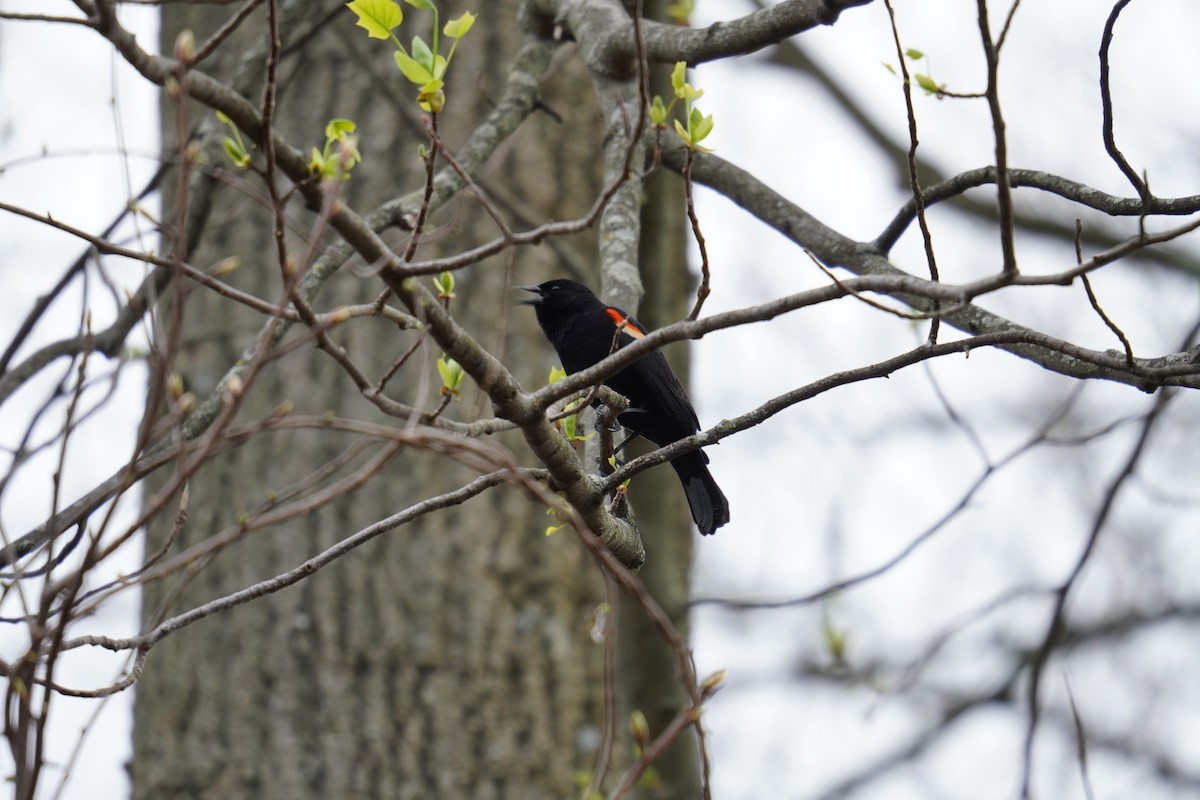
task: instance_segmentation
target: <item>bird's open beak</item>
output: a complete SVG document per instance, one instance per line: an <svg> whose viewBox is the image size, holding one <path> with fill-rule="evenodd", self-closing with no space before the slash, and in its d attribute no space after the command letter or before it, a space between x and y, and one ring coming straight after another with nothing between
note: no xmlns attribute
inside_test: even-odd
<svg viewBox="0 0 1200 800"><path fill-rule="evenodd" d="M535 294L537 297L516 299L515 304L538 305L543 302L544 296L539 286L535 285L514 285L513 290L521 290Z"/></svg>

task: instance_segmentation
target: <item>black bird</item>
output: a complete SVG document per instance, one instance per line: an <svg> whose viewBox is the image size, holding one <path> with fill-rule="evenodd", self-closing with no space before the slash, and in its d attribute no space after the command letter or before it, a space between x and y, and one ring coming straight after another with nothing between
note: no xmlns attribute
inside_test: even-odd
<svg viewBox="0 0 1200 800"><path fill-rule="evenodd" d="M535 306L538 322L561 360L563 369L569 374L591 367L619 348L645 336L647 331L637 320L620 309L606 305L584 285L573 280L557 279L534 286L515 286L538 296L525 302ZM684 388L661 352L656 350L648 353L603 383L629 400L631 406L617 420L635 435L641 435L661 448L700 430L698 418ZM730 520L729 504L707 467L708 457L702 450L696 450L675 458L670 462L680 477L693 518L702 534L710 534Z"/></svg>

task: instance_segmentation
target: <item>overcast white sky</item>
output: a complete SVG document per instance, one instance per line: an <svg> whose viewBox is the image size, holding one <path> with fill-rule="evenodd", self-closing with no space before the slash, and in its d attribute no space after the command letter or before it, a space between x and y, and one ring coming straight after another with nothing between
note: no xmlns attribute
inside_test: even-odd
<svg viewBox="0 0 1200 800"><path fill-rule="evenodd" d="M826 615L849 634L852 659L892 652L919 654L929 636L1011 587L1059 580L1074 559L1098 490L1127 450L1132 429L1080 452L1041 451L995 479L959 521L889 575L818 608L739 615L709 608L696 613L694 638L701 674L728 667L730 682L708 711L718 798L811 797L918 727L931 711L892 698L893 674L854 693L796 680L797 670L822 658L820 619ZM734 506L734 522L697 545L695 594L771 598L796 596L875 566L898 551L954 504L983 466L967 437L949 428L925 371L917 368L869 385L847 388L786 411L781 421L724 441L712 454L713 468ZM123 68L94 34L81 28L2 22L0 43L0 198L98 233L154 169L157 146L155 94ZM775 68L744 63L701 66L693 81L707 91L700 105L717 120L710 145L825 221L854 237L873 238L905 199L887 164L813 84ZM1022 5L1004 56L1002 79L1012 165L1051 170L1118 194L1131 193L1100 143L1096 53L1108 4L1087 0ZM1119 142L1159 195L1200 193L1198 5L1185 0L1134 3L1121 21L1113 59ZM846 300L759 328L713 334L694 346L697 410L707 426L814 378L900 352L924 335L910 324ZM715 272L710 314L827 282L799 251L720 199L702 191L698 206ZM957 409L977 429L993 461L1024 438L1070 386L1004 354L978 353L932 369ZM1006 798L1013 794L1022 721L999 713L973 719L957 743L863 797L951 797ZM896 60L885 8L879 2L803 39L824 66L838 71L879 124L906 140L900 82L880 64ZM1106 271L1094 281L1102 298L1145 356L1173 349L1200 309L1193 282L1132 268ZM924 70L956 91L978 91L983 73L973 2L962 0L897 0L903 43L929 54ZM0 213L0 342L6 342L34 298L45 291L82 250L78 242L44 227ZM1186 714L1200 712L1200 697L1175 692L1176 710L1143 707L1110 665L1080 664L1072 684L1084 713L1116 719L1156 714L1148 739L1174 733L1173 751L1192 771L1200 771L1200 730ZM917 96L923 153L948 174L991 160L991 126L981 101L943 101ZM1190 501L1157 525L1162 592L1179 598L1200 573L1194 464L1166 458L1147 480ZM125 796L130 694L111 700L75 767L67 798ZM1116 346L1075 289L989 298L985 306L1096 348ZM1044 606L1030 604L958 642L934 678L972 688L996 673L989 637L1023 637L1043 626ZM993 231L937 210L931 215L944 280L969 280L999 267ZM91 427L97 443L68 471L65 495L77 493L118 464L138 411L135 374L121 389L129 394ZM48 513L48 481L29 479L0 497L4 533L18 536ZM1099 423L1144 411L1150 399L1125 387L1089 385L1082 403ZM1139 772L1101 756L1094 767L1106 781L1101 796L1164 797ZM1072 243L1023 238L1021 262L1027 271L1054 271L1074 263ZM53 761L62 762L95 703L64 701L55 708ZM1041 786L1059 798L1083 796L1078 782L1068 780L1069 748L1048 742ZM0 443L8 447L61 371L4 407ZM77 686L102 685L118 666L90 652L61 676ZM1080 593L1100 607L1122 586L1117 572L1100 566ZM1180 645L1148 639L1144 652L1170 676ZM0 9L74 14L69 2L0 0ZM133 627L134 609L128 602L89 624L120 632ZM898 264L924 272L919 242L910 234L895 254ZM125 8L123 18L153 42L153 13ZM699 25L742 4L698 0ZM1121 523L1156 510L1143 495L1122 508ZM77 324L78 298L58 304L58 324ZM1117 539L1111 559L1140 552L1137 539ZM1194 453L1195 427L1180 427L1178 449ZM1073 208L1041 200L1045 213L1073 219ZM14 652L13 631L0 630L0 656ZM41 326L29 346L54 338L54 325ZM118 280L134 285L141 274L128 264Z"/></svg>

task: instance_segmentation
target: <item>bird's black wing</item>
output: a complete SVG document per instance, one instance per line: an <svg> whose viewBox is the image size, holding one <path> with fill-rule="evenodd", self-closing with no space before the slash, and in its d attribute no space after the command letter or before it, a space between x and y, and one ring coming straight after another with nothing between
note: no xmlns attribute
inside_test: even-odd
<svg viewBox="0 0 1200 800"><path fill-rule="evenodd" d="M700 430L699 420L683 386L660 351L654 351L635 363L634 367L641 371L652 394L652 403L681 428L680 438Z"/></svg>
<svg viewBox="0 0 1200 800"><path fill-rule="evenodd" d="M665 418L661 424L665 424L674 430L662 430L663 438L668 442L688 435L700 429L698 418L683 386L671 368L662 352L657 350L648 354L625 370L638 378L633 381L616 381L622 384L637 384L625 386L626 394L633 394L631 401ZM636 319L613 307L607 307L606 314L621 330L618 344L622 347L646 335L647 331ZM636 389L642 389L647 396L638 398Z"/></svg>

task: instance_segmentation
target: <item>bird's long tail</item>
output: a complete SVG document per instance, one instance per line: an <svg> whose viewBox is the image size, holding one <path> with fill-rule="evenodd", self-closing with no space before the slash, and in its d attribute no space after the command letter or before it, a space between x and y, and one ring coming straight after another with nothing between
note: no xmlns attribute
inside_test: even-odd
<svg viewBox="0 0 1200 800"><path fill-rule="evenodd" d="M730 519L729 503L708 469L705 456L699 450L674 459L671 463L680 477L692 516L701 533L707 535L714 533L717 528L727 523Z"/></svg>

